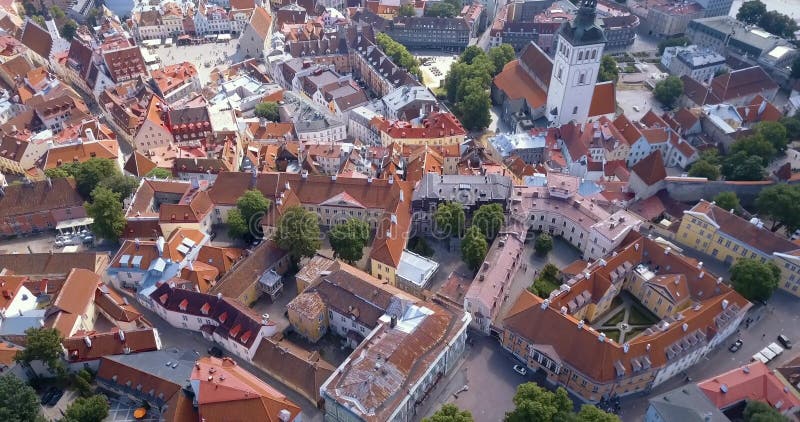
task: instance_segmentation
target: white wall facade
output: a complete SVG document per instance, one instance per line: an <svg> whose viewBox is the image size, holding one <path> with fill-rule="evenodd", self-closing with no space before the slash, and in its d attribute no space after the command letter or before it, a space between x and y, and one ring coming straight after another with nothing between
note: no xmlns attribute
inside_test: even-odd
<svg viewBox="0 0 800 422"><path fill-rule="evenodd" d="M557 44L552 73L547 96L547 103L546 116L550 122L558 126L574 121L578 123L583 123L587 121L590 106L594 91L604 47L604 43L576 46L571 45L560 33L557 39ZM550 114L553 109L557 109L557 115Z"/></svg>

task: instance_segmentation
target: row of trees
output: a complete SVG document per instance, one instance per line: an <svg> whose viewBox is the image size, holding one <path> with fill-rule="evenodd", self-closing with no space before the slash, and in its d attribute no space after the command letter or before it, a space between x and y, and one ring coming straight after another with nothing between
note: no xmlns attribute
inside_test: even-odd
<svg viewBox="0 0 800 422"><path fill-rule="evenodd" d="M489 204L483 205L473 214L472 225L464 232L466 217L463 207L458 202L447 202L439 205L434 214L434 221L436 225L436 230L447 237L462 237L461 244L462 258L471 270L476 270L482 263L488 251L489 241L497 236L505 221L503 210L501 204Z"/></svg>
<svg viewBox="0 0 800 422"><path fill-rule="evenodd" d="M764 176L764 168L780 153L786 150L790 137L790 128L793 136L800 135L800 121L796 118L783 118L780 122L761 122L753 126L753 134L742 138L734 142L731 147L731 152L728 156L720 157L716 151L707 151L701 154L701 158L692 165L688 174L693 177L705 177L711 180L716 180L720 175L724 175L727 180L738 181L753 181L762 180Z"/></svg>
<svg viewBox="0 0 800 422"><path fill-rule="evenodd" d="M519 385L513 399L515 407L512 411L506 413L504 421L511 422L552 421L579 422L616 422L621 421L617 416L603 411L593 405L587 404L582 405L579 411L575 413L573 402L564 388L560 387L554 392L543 388L532 381ZM429 418L425 418L422 422L474 422L473 415L468 411L462 410L452 404L445 404Z"/></svg>
<svg viewBox="0 0 800 422"><path fill-rule="evenodd" d="M470 46L461 54L457 62L452 65L446 76L444 84L447 101L453 105L452 109L468 130L480 130L486 128L491 121L490 113L491 103L489 91L492 78L501 71L506 64L515 58L514 48L506 43L499 46L491 48L488 53L476 46Z"/></svg>
<svg viewBox="0 0 800 422"><path fill-rule="evenodd" d="M462 2L459 0L444 0L436 2L427 3L425 7L424 15L430 17L441 17L450 18L455 16L460 13L462 6Z"/></svg>
<svg viewBox="0 0 800 422"><path fill-rule="evenodd" d="M401 67L411 74L420 79L422 78L418 60L409 52L405 46L397 42L384 33L378 33L376 36L376 43L385 54L390 57L395 64Z"/></svg>
<svg viewBox="0 0 800 422"><path fill-rule="evenodd" d="M751 0L743 2L736 16L737 20L752 25L757 25L766 31L778 36L790 39L794 39L794 32L798 30L798 24L790 17L776 11L767 11L766 4L759 0Z"/></svg>

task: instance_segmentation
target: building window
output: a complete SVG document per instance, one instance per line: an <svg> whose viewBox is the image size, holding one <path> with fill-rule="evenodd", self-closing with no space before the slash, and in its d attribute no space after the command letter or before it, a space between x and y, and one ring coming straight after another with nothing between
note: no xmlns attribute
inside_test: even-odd
<svg viewBox="0 0 800 422"><path fill-rule="evenodd" d="M573 109L572 115L573 114L577 114L578 108L576 105Z"/></svg>

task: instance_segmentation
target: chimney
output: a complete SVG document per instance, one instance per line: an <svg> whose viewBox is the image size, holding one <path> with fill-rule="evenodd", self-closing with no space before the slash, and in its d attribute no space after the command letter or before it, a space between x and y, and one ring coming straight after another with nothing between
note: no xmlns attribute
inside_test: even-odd
<svg viewBox="0 0 800 422"><path fill-rule="evenodd" d="M92 342L89 336L85 336L84 339L85 345L86 343L87 348L91 348L92 346Z"/></svg>
<svg viewBox="0 0 800 422"><path fill-rule="evenodd" d="M625 344L624 342L623 349L624 353L628 354L630 347L630 345L627 341Z"/></svg>
<svg viewBox="0 0 800 422"><path fill-rule="evenodd" d="M93 133L92 129L88 128L85 131L85 135L88 142L93 142L96 140Z"/></svg>
<svg viewBox="0 0 800 422"><path fill-rule="evenodd" d="M217 298L218 300L222 300L222 296L223 297L221 293L217 293Z"/></svg>

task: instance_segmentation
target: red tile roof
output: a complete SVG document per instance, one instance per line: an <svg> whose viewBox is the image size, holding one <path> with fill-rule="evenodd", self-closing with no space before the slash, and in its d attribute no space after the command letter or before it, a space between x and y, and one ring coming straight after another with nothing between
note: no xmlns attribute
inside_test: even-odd
<svg viewBox="0 0 800 422"><path fill-rule="evenodd" d="M646 185L651 186L667 177L661 152L659 151L655 151L637 163L631 170L632 173L637 175Z"/></svg>
<svg viewBox="0 0 800 422"><path fill-rule="evenodd" d="M140 48L135 46L128 46L113 50L103 52L103 56L106 66L111 77L116 82L122 82L136 77L142 75L147 75L147 69Z"/></svg>
<svg viewBox="0 0 800 422"><path fill-rule="evenodd" d="M64 339L62 343L67 352L67 359L71 362L77 362L95 360L104 356L134 353L158 350L160 343L157 331L152 328L125 330L116 329L110 332L102 333L78 331L74 336Z"/></svg>
<svg viewBox="0 0 800 422"><path fill-rule="evenodd" d="M794 392L792 386L788 385L763 363L756 361L716 376L710 379L698 382L697 386L717 408L724 409L743 401L755 400L767 403L782 413L800 407L800 399Z"/></svg>
<svg viewBox="0 0 800 422"><path fill-rule="evenodd" d="M611 81L606 81L608 82L596 83L590 106L588 116L591 117L615 113L616 107L615 84Z"/></svg>
<svg viewBox="0 0 800 422"><path fill-rule="evenodd" d="M506 64L503 69L494 79L494 83L498 88L504 92L509 99L515 100L524 98L531 108L538 108L544 106L547 101L547 95L545 91L537 85L528 73L527 73L518 60L514 60Z"/></svg>

